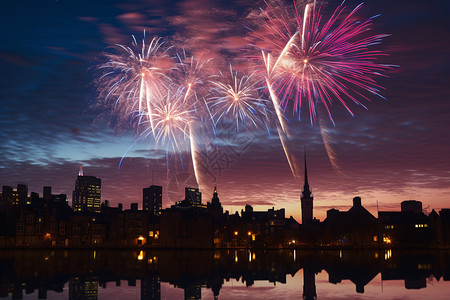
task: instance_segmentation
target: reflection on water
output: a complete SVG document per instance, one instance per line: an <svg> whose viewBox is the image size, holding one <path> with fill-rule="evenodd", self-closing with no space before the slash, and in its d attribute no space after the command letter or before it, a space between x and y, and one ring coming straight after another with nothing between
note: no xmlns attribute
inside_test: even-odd
<svg viewBox="0 0 450 300"><path fill-rule="evenodd" d="M390 250L380 251L307 251L291 250L269 251L230 250L214 251L68 251L5 250L0 252L0 298L25 299L103 299L119 298L134 299L179 299L184 293L184 299L266 299L275 297L286 299L331 299L364 296L390 298L421 298L424 294L431 299L445 298L450 290L450 252L436 251L410 252ZM420 290L426 293L416 293Z"/></svg>

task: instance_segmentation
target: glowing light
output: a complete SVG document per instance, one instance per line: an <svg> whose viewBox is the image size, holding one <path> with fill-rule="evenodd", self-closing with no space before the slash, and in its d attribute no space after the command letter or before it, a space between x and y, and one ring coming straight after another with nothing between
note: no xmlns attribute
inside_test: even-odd
<svg viewBox="0 0 450 300"><path fill-rule="evenodd" d="M235 230L234 235L238 235L238 231L236 231Z"/></svg>
<svg viewBox="0 0 450 300"><path fill-rule="evenodd" d="M234 121L237 127L242 126L246 126L247 123L252 125L256 128L265 126L268 115L268 109L267 107L268 101L260 97L259 89L261 88L261 84L260 80L256 79L255 73L241 76L231 68L230 64L230 73L220 73L216 80L210 82L211 86L210 91L210 95L207 99L207 105L212 113L213 124L217 124L229 120Z"/></svg>
<svg viewBox="0 0 450 300"><path fill-rule="evenodd" d="M282 7L277 1L277 6L268 4L258 23L263 25L261 30L254 30L253 39L266 42L268 51L277 58L276 63L272 65L269 56L262 53L268 77L282 103L283 108L287 108L287 102L293 100L293 107L296 112L300 113L302 102L307 101L311 122L315 122L318 102L324 106L331 120L330 106L332 102L337 101L345 107L352 116L353 113L347 104L346 99L362 106L361 99L370 99L362 93L366 93L383 98L379 92L383 89L374 79L395 66L377 63L376 59L384 55L381 51L377 51L370 49L373 45L380 44L386 34L367 36L367 32L371 29L373 17L366 20L360 20L357 14L363 5L359 5L347 14L344 4L339 5L330 18L324 21L325 17L321 14L321 8L316 6L315 2L306 4L303 9L303 18L294 1L294 7ZM295 14L293 18L285 14L291 12Z"/></svg>
<svg viewBox="0 0 450 300"><path fill-rule="evenodd" d="M137 256L138 260L142 261L144 258L144 252L141 250L139 253L138 258Z"/></svg>
<svg viewBox="0 0 450 300"><path fill-rule="evenodd" d="M140 44L133 35L131 46L117 45L113 46L114 51L107 52L103 53L107 61L98 67L102 74L96 83L98 87L100 101L104 102L105 105L110 107L112 113L125 120L137 113L140 123L149 121L150 125L153 126L152 113L152 109L153 103L162 97L171 79L166 73L170 68L170 58L164 47L164 42L159 38L155 37L147 44L144 31L144 36Z"/></svg>
<svg viewBox="0 0 450 300"><path fill-rule="evenodd" d="M390 249L388 250L386 250L385 253L384 259L387 260L391 258L392 256L392 250Z"/></svg>

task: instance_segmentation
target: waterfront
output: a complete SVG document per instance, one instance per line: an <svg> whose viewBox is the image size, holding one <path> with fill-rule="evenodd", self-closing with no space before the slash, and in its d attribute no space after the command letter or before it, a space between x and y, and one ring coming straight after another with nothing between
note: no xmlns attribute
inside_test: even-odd
<svg viewBox="0 0 450 300"><path fill-rule="evenodd" d="M157 251L42 250L9 250L0 252L0 299L225 299L315 299L368 299L447 299L450 288L450 251L411 251L389 250L364 251L348 250L316 251L282 250Z"/></svg>

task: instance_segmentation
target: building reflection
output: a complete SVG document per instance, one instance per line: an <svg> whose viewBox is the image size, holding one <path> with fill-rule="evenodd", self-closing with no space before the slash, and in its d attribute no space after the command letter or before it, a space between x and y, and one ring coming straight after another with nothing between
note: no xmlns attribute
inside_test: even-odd
<svg viewBox="0 0 450 300"><path fill-rule="evenodd" d="M141 299L144 300L160 300L161 298L161 291L160 280L159 275L155 274L153 275L149 275L148 277L141 279Z"/></svg>
<svg viewBox="0 0 450 300"><path fill-rule="evenodd" d="M141 299L152 300L165 298L161 293L161 282L166 282L173 286L184 290L184 298L189 300L202 299L202 289L210 290L216 300L221 298L220 292L225 282L232 280L240 281L247 286L253 286L258 280L275 284L287 282L287 275L293 276L299 272L303 272L303 288L298 287L303 299L320 299L320 289L316 290L315 275L323 271L329 275L328 281L333 284L338 284L344 280L349 280L355 285L355 293L364 293L365 286L381 273L381 280L403 280L405 289L422 289L427 287L427 279L432 277L446 281L450 280L450 252L419 252L394 250L378 251L343 251L260 250L170 251L57 251L32 251L20 250L10 251L2 250L0 254L0 298L22 299L27 294L36 293L39 299L47 299L48 291L62 293L68 287L68 299L98 299L99 290L106 289L112 284L119 286L122 280L126 280L131 288L140 285Z"/></svg>
<svg viewBox="0 0 450 300"><path fill-rule="evenodd" d="M303 270L304 285L303 286L303 299L306 300L313 300L317 299L316 289L315 280L315 274L310 268L304 267Z"/></svg>
<svg viewBox="0 0 450 300"><path fill-rule="evenodd" d="M69 300L83 300L81 299L90 300L98 300L98 281L96 277L86 276L75 276L70 279L69 284Z"/></svg>

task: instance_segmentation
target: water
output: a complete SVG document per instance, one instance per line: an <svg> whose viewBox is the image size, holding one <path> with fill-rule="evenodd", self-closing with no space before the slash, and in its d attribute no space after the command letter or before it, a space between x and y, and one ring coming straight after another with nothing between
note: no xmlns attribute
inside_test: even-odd
<svg viewBox="0 0 450 300"><path fill-rule="evenodd" d="M364 251L347 250L323 251L276 250L167 251L95 250L2 250L0 254L0 299L253 299L347 299L450 299L450 251L398 251L394 250Z"/></svg>

